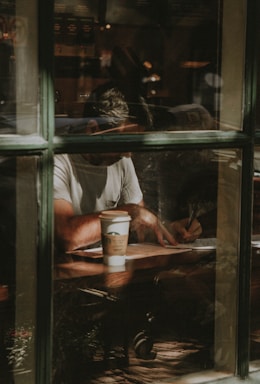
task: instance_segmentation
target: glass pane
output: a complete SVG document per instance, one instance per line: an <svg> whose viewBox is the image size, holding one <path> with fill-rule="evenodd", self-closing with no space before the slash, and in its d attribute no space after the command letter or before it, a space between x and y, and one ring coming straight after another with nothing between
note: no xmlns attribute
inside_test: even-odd
<svg viewBox="0 0 260 384"><path fill-rule="evenodd" d="M0 365L0 383L34 383L35 369L35 331L36 287L36 276L38 212L38 201L36 187L37 158L33 157L1 157L0 165L0 230L1 252L0 283L0 338L1 342Z"/></svg>
<svg viewBox="0 0 260 384"><path fill-rule="evenodd" d="M55 5L55 94L56 134L82 133L89 122L88 106L93 98L93 90L111 81L121 90L127 100L132 121L137 119L146 130L190 130L241 129L242 115L242 101L245 29L246 14L244 1L194 0L134 1L130 0L84 1L76 0L70 3L63 0L56 0ZM146 119L144 104L150 111L152 119Z"/></svg>
<svg viewBox="0 0 260 384"><path fill-rule="evenodd" d="M236 311L237 263L238 257L241 160L241 151L232 149L218 150L170 151L141 153L125 154L118 161L117 154L104 155L70 154L56 155L54 173L54 198L56 249L54 272L53 383L70 383L81 382L91 383L111 381L142 384L172 380L186 374L201 373L206 369L221 375L234 374L236 367ZM126 256L115 253L103 255L100 228L99 211L116 208L128 212L131 217L130 229ZM116 230L109 227L108 233L102 232L103 239L113 242L122 229L121 224ZM143 197L146 207L140 206ZM157 233L163 233L164 242Z"/></svg>
<svg viewBox="0 0 260 384"><path fill-rule="evenodd" d="M258 73L256 81L256 105L259 105L260 97L260 86L259 73ZM256 39L255 44L256 48L255 53L256 51L256 58L258 67L257 68L259 67L259 62L260 58L259 53L259 46L260 42L259 39ZM257 107L255 112L256 116L256 125L255 129L258 130L260 129L260 116L258 108ZM258 23L256 24L257 32L259 35L259 27Z"/></svg>
<svg viewBox="0 0 260 384"><path fill-rule="evenodd" d="M11 0L9 1L2 1L0 5L0 58L1 62L0 69L0 134L30 134L35 133L38 129L38 121L37 117L38 111L38 48L37 44L38 38L37 33L38 29L37 20L37 2L30 0Z"/></svg>
<svg viewBox="0 0 260 384"><path fill-rule="evenodd" d="M254 170L255 168L253 184L254 185L253 206L253 221L252 244L252 263L251 286L251 332L250 345L251 349L250 353L251 363L251 368L254 368L253 361L260 360L260 328L259 305L260 284L259 267L259 261L258 261L260 250L260 218L259 213L260 207L259 203L260 193L260 156L259 147L256 147L254 161Z"/></svg>

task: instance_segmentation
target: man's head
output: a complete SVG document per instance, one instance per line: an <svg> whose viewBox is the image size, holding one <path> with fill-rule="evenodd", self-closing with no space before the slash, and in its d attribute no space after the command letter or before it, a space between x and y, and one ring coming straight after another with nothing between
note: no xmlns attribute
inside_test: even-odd
<svg viewBox="0 0 260 384"><path fill-rule="evenodd" d="M112 132L125 132L129 126L134 126L128 121L129 115L129 109L123 95L118 88L107 84L96 89L91 95L90 100L85 104L84 116L89 119L86 129L86 133L94 135ZM131 153L96 153L94 154L87 154L83 156L93 165L110 165L121 159L123 157L129 157Z"/></svg>
<svg viewBox="0 0 260 384"><path fill-rule="evenodd" d="M153 130L153 117L143 97L139 97L137 103L128 103L119 87L110 82L109 82L101 86L100 86L93 91L89 99L85 105L84 112L84 117L89 119L89 123L87 128L87 134L97 134L113 132L142 132L145 130Z"/></svg>
<svg viewBox="0 0 260 384"><path fill-rule="evenodd" d="M129 107L124 95L117 86L109 82L99 87L93 91L88 101L85 105L84 116L88 119L88 123L86 127L86 133L88 134L95 135L113 133L143 132L146 128L150 129L152 125L152 116L146 103L142 97L139 98L139 103L134 104L130 104L132 113L129 116ZM109 165L123 157L130 156L130 153L112 153L110 154L98 154L88 155L88 160L97 165Z"/></svg>
<svg viewBox="0 0 260 384"><path fill-rule="evenodd" d="M90 119L87 128L87 133L94 134L101 133L105 133L118 128L119 132L121 127L123 128L128 121L129 115L129 109L124 97L117 87L106 85L104 85L97 88L91 95L88 102L85 105L84 116Z"/></svg>

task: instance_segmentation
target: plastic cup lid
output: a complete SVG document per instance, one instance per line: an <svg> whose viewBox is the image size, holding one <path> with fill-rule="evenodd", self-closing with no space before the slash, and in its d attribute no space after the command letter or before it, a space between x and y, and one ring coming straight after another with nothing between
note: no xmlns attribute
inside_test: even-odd
<svg viewBox="0 0 260 384"><path fill-rule="evenodd" d="M99 217L103 219L110 219L125 218L125 219L130 217L127 211L117 210L109 210L105 211L102 211Z"/></svg>

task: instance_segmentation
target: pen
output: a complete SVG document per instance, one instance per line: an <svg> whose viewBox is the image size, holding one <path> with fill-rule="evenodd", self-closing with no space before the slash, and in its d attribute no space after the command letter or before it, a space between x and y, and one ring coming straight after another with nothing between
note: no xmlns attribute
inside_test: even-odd
<svg viewBox="0 0 260 384"><path fill-rule="evenodd" d="M189 219L188 223L186 227L187 230L189 230L193 221L196 217L197 213L197 209L195 208L193 208L189 217Z"/></svg>

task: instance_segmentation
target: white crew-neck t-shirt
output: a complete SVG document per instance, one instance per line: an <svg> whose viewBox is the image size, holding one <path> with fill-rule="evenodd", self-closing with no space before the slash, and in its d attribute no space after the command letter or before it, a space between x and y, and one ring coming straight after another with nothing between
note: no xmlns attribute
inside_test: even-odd
<svg viewBox="0 0 260 384"><path fill-rule="evenodd" d="M62 199L67 201L72 204L75 215L87 214L117 207L123 204L127 204L132 203L139 204L143 197L132 160L133 159L124 157L112 165L106 166L100 166L91 165L81 154L63 154L61 155L56 155L54 161L54 199Z"/></svg>

